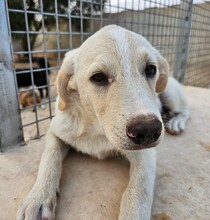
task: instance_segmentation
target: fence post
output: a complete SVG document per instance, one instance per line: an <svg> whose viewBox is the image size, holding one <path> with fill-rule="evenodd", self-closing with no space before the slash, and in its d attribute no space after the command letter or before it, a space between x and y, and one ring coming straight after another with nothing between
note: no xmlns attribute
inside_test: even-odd
<svg viewBox="0 0 210 220"><path fill-rule="evenodd" d="M23 141L23 132L21 127L21 123L20 112L19 113L16 85L12 63L12 52L10 32L10 28L7 17L7 13L6 0L0 0L0 34L1 38L0 49L0 151L3 151L6 147L14 146Z"/></svg>
<svg viewBox="0 0 210 220"><path fill-rule="evenodd" d="M192 21L193 1L194 0L188 0L186 1L182 0L180 4L180 13L179 17L181 18L179 35L177 41L177 48L175 60L175 64L173 70L173 75L179 82L183 83L185 78L186 70L187 66L188 52L190 36L191 25Z"/></svg>

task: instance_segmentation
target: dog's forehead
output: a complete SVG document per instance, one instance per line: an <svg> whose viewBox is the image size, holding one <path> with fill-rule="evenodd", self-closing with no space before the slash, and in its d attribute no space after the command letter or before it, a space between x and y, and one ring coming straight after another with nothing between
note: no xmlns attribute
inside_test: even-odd
<svg viewBox="0 0 210 220"><path fill-rule="evenodd" d="M152 47L150 43L142 36L119 26L114 25L110 25L101 29L89 38L86 41L82 46L87 52L87 48L90 47L88 51L92 50L96 50L97 53L101 50L106 51L112 51L117 50L118 55L119 54L123 54L124 55L130 52L131 53L137 53L135 52L141 53L141 52L145 53L149 53L152 49Z"/></svg>
<svg viewBox="0 0 210 220"><path fill-rule="evenodd" d="M143 45L148 43L146 39L142 37L142 36L130 31L120 27L115 28L109 29L107 31L105 28L104 32L102 29L102 33L106 34L108 36L113 39L117 42L121 43L121 44L125 43L131 45L132 43L132 45L136 43L141 43ZM146 44L145 46L147 46Z"/></svg>
<svg viewBox="0 0 210 220"><path fill-rule="evenodd" d="M118 26L112 25L101 29L101 33L103 34L112 40L119 51L120 50L127 50L124 52L131 50L141 52L140 48L141 49L144 51L147 49L151 49L152 47L150 43L142 36L126 29Z"/></svg>
<svg viewBox="0 0 210 220"><path fill-rule="evenodd" d="M154 50L150 43L142 36L140 35L125 29L118 26L111 25L101 29L85 41L81 47L80 61L85 60L86 64L95 63L104 64L104 66L112 66L116 71L114 72L120 72L124 75L125 74L131 73L131 69L139 68L149 61L156 63L156 59L154 55ZM138 71L132 71L133 74Z"/></svg>
<svg viewBox="0 0 210 220"><path fill-rule="evenodd" d="M127 29L123 28L119 26L114 25L110 25L108 26L107 26L98 31L97 33L99 33L107 35L111 38L116 39L114 40L119 41L123 39L126 40L134 41L138 41L147 46L150 44L143 36L134 32L130 31Z"/></svg>
<svg viewBox="0 0 210 220"><path fill-rule="evenodd" d="M110 39L111 44L113 44L111 48L116 51L116 56L118 56L118 59L121 64L124 73L128 74L128 72L132 69L130 68L135 68L136 64L139 66L142 65L140 64L145 65L146 62L150 61L155 63L156 59L154 53L154 49L150 43L142 36L123 28L122 28L118 26L109 27L109 25L107 29L105 26L104 31L102 28L102 35L104 35L109 39Z"/></svg>
<svg viewBox="0 0 210 220"><path fill-rule="evenodd" d="M147 50L150 46L146 40L146 39L141 36L134 33L123 28L113 28L104 33L111 39L112 39L114 43L113 47L117 52L122 63L124 63L126 67L127 66L129 61L133 61L141 57L142 62L145 58L146 60L149 55L151 50Z"/></svg>

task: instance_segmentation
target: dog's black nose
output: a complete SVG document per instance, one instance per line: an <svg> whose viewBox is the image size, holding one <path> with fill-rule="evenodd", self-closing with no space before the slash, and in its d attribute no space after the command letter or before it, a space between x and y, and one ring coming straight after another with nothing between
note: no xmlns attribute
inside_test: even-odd
<svg viewBox="0 0 210 220"><path fill-rule="evenodd" d="M161 134L162 128L162 123L156 117L152 115L147 115L149 116L140 116L136 118L134 118L130 121L128 123L126 127L126 133L129 138L136 144L149 144L153 143L157 141Z"/></svg>

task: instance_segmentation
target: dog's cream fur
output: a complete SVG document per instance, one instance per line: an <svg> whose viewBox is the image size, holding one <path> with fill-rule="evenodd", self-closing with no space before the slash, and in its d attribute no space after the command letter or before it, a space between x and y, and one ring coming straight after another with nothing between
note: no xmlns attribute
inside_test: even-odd
<svg viewBox="0 0 210 220"><path fill-rule="evenodd" d="M118 26L112 25L103 28L83 43L81 47L67 53L64 60L56 81L58 92L58 96L56 104L56 112L46 137L46 146L41 160L37 179L32 189L18 211L17 220L54 219L55 215L56 199L59 189L59 181L61 174L63 159L67 153L70 146L81 152L101 159L110 155L114 152L118 152L126 157L130 162L130 180L121 200L119 220L146 220L150 219L156 168L156 153L154 148L148 148L158 144L163 135L164 131L154 145L148 146L135 145L127 136L125 131L127 122L140 116L154 115L162 122L160 111L161 110L160 99L174 115L166 126L171 133L180 133L184 128L189 115L186 102L180 86L174 79L168 77L168 63L149 42L143 37ZM105 87L99 87L90 82L90 77L97 72L105 72L108 77L109 85ZM144 72L145 66L149 62L157 67L157 73L152 79L146 79ZM159 100L157 93L161 93Z"/></svg>

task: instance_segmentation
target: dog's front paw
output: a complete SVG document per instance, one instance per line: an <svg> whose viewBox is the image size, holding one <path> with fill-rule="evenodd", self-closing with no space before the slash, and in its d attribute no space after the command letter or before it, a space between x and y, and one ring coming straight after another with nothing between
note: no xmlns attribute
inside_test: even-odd
<svg viewBox="0 0 210 220"><path fill-rule="evenodd" d="M41 191L37 192L29 193L25 200L22 204L18 211L17 215L16 220L53 220L55 216L56 199L56 195L54 196L47 197L44 192L39 192Z"/></svg>
<svg viewBox="0 0 210 220"><path fill-rule="evenodd" d="M178 114L171 118L165 125L166 131L171 134L174 135L180 134L183 130L184 131L186 123L189 118L189 113L187 110L186 112Z"/></svg>

